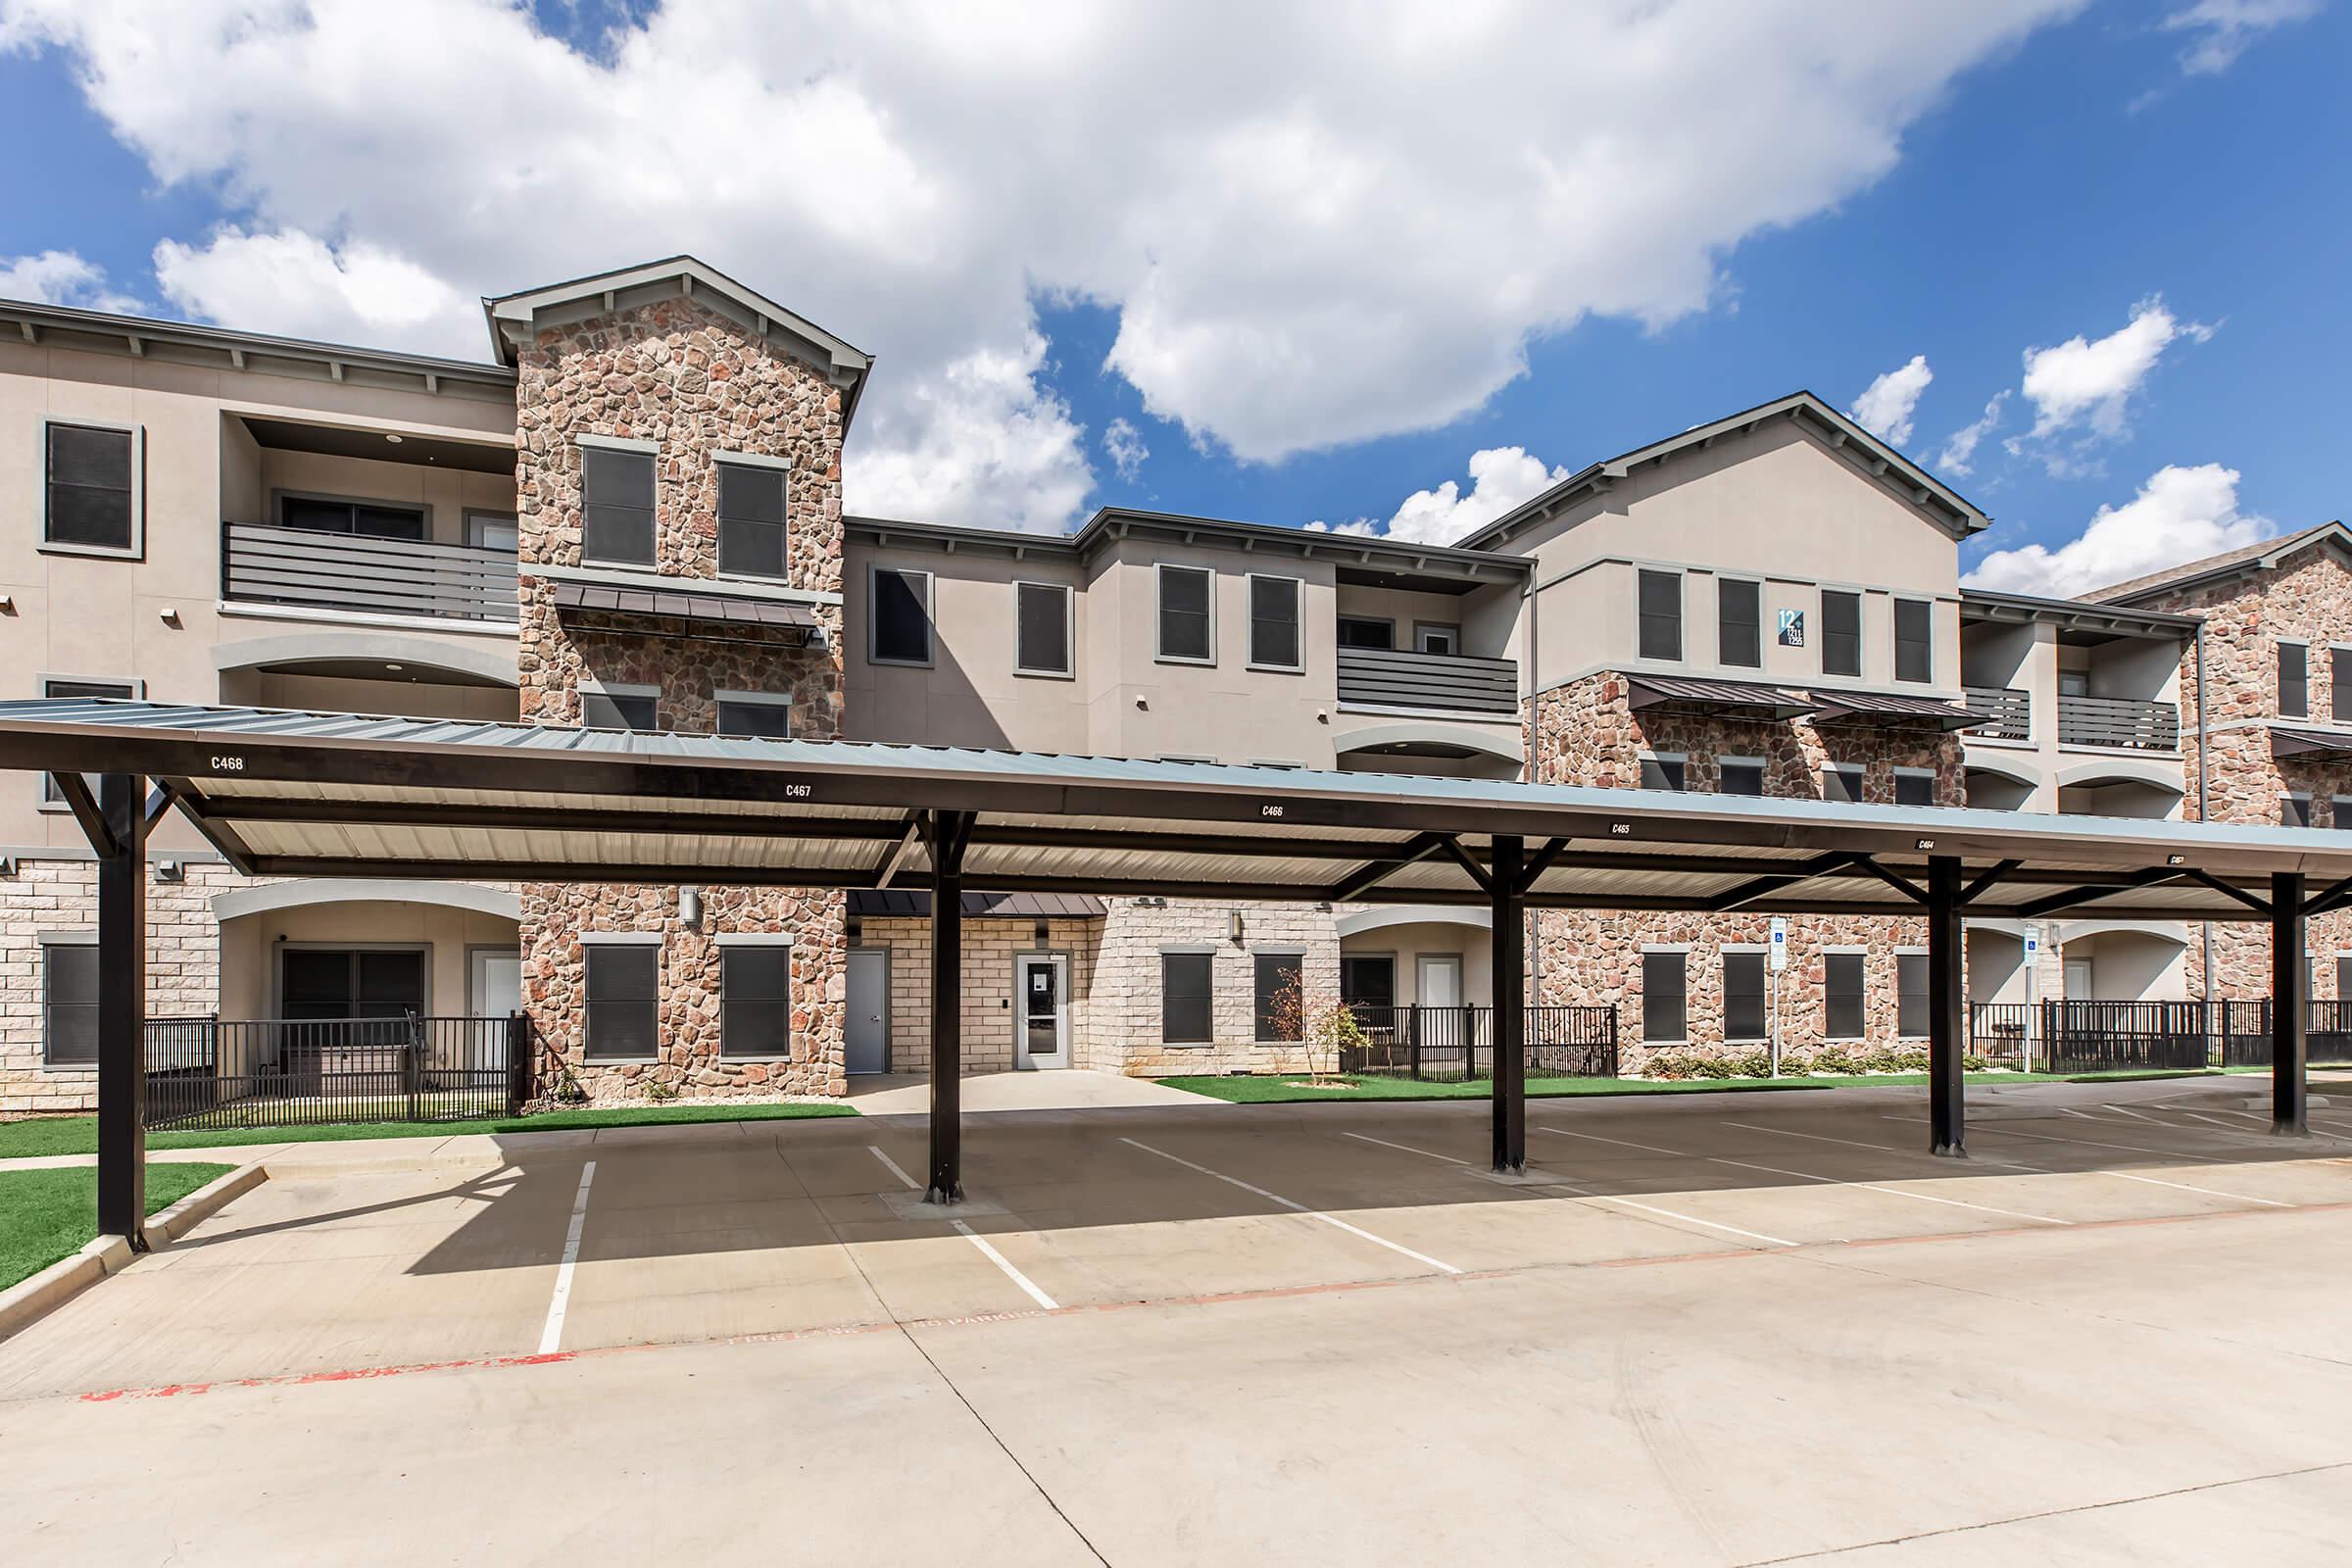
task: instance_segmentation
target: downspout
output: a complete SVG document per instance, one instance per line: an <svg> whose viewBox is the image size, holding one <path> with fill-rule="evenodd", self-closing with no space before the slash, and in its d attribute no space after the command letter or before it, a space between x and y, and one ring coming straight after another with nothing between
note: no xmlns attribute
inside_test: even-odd
<svg viewBox="0 0 2352 1568"><path fill-rule="evenodd" d="M2204 619L2200 616L2197 620L2194 645L2197 766L2197 804L2199 824L2208 821L2208 784L2210 769L2208 734L2205 652L2206 640ZM2209 1004L2213 999L2213 928L2211 920L2201 921L2202 995Z"/></svg>
<svg viewBox="0 0 2352 1568"><path fill-rule="evenodd" d="M1536 572L1531 569L1523 595L1526 605L1526 670L1522 681L1528 727L1523 745L1522 783L1533 783L1534 758L1538 755L1540 718L1535 695L1539 646L1538 585ZM1535 1004L1542 1004L1543 949L1541 942L1540 911L1532 906L1524 913L1530 927L1530 939L1523 945L1529 994Z"/></svg>

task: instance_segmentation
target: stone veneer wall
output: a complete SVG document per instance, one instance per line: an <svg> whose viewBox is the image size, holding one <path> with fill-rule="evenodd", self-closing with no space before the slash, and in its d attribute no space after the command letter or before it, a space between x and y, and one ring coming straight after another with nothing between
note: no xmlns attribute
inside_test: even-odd
<svg viewBox="0 0 2352 1568"><path fill-rule="evenodd" d="M582 681L656 686L658 720L666 729L710 730L719 688L790 695L794 735L829 739L841 732L841 392L809 366L771 352L728 319L681 297L541 332L519 355L517 401L521 716L527 721L577 723ZM675 889L635 886L538 884L523 889L523 991L553 1072L564 1069L595 1099L639 1095L654 1082L693 1095L841 1093L846 900L839 892L706 888L702 930L677 926ZM688 580L716 577L718 455L740 453L788 460L786 586L820 597L809 607L826 629L824 647L803 651L756 628L693 637L685 624L647 617L558 617L551 584L534 566L579 564L582 520L580 435L656 441L655 571ZM589 1067L582 1058L581 931L656 929L664 932L661 1056L658 1062ZM718 1055L718 931L788 931L795 935L795 1029L790 1060L735 1061Z"/></svg>
<svg viewBox="0 0 2352 1568"><path fill-rule="evenodd" d="M1076 1066L1117 1065L1097 1060L1105 1051L1095 1023L1093 1000L1101 922L1083 919L1051 919L1046 941L1038 942L1032 918L968 918L962 923L961 1061L964 1074L1011 1070L1014 1065L1015 1027L1014 961L1017 955L1059 952L1069 958L1070 1061ZM862 918L859 946L890 951L889 1067L892 1072L927 1073L931 1067L932 977L928 918Z"/></svg>
<svg viewBox="0 0 2352 1568"><path fill-rule="evenodd" d="M2268 722L2278 716L2276 645L2281 638L2309 644L2309 723L2352 725L2352 714L2332 711L2328 649L2333 643L2352 640L2352 572L2328 547L2315 545L2286 558L2274 571L2177 592L2144 602L2141 608L2199 615L2204 621L2205 747L2198 746L2198 675L2195 645L2184 652L2180 679L2186 791L2182 817L2196 820L2202 780L2208 820L2276 826L2282 795L2310 794L2314 828L2336 827L2335 796L2352 797L2352 764L2272 757ZM2210 994L2221 998L2258 998L2270 995L2270 933L2262 922L2215 922L2211 927L2213 973ZM2316 956L2313 996L2336 999L2334 956L2352 953L2352 911L2311 920L2308 947ZM2185 966L2190 997L2208 995L2196 925Z"/></svg>
<svg viewBox="0 0 2352 1568"><path fill-rule="evenodd" d="M1334 913L1311 905L1235 904L1175 900L1152 906L1133 899L1113 899L1104 920L1093 1003L1097 1039L1103 1043L1097 1065L1141 1077L1180 1075L1301 1071L1310 1064L1302 1047L1255 1042L1255 953L1261 949L1302 951L1305 1003L1310 1008L1339 1001L1340 945ZM1164 948L1213 946L1214 1042L1203 1047L1162 1044L1160 954ZM1243 916L1243 940L1231 937L1231 915L1237 907Z"/></svg>
<svg viewBox="0 0 2352 1568"><path fill-rule="evenodd" d="M1624 677L1604 671L1537 696L1530 730L1533 778L1542 782L1636 789L1643 753L1684 754L1687 789L1707 793L1719 788L1722 758L1763 758L1767 796L1818 799L1818 769L1832 761L1865 766L1865 800L1891 804L1896 767L1934 769L1936 802L1955 807L1964 803L1962 749L1958 738L1934 732L1718 719L1630 710ZM1724 948L1767 944L1770 915L1540 910L1536 912L1531 999L1549 1004L1618 1004L1622 1067L1638 1071L1646 1054L1642 1041L1642 955L1645 948L1686 947L1687 1043L1697 1048L1723 1046L1722 955ZM1896 956L1926 949L1926 922L1914 916L1810 916L1788 918L1789 963L1782 978L1781 1038L1785 1054L1823 1044L1825 957L1833 950L1865 954L1866 1045L1893 1044L1897 1038Z"/></svg>

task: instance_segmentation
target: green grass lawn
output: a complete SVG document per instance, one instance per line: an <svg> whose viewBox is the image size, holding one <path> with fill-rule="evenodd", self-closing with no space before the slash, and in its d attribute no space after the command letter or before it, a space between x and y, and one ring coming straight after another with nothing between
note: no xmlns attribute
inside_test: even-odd
<svg viewBox="0 0 2352 1568"><path fill-rule="evenodd" d="M291 1128L235 1128L152 1132L147 1139L150 1149L178 1149L387 1138L442 1137L469 1134L501 1134L686 1123L808 1118L857 1115L855 1109L844 1103L781 1103L777 1104L686 1104L569 1109L526 1116L423 1122L361 1122ZM0 1124L0 1159L40 1155L95 1153L97 1147L96 1117L92 1116L40 1117Z"/></svg>
<svg viewBox="0 0 2352 1568"><path fill-rule="evenodd" d="M0 1172L0 1289L6 1289L78 1250L96 1237L96 1171L90 1167ZM158 1162L149 1164L146 1175L146 1209L150 1216L235 1168L229 1164Z"/></svg>
<svg viewBox="0 0 2352 1568"><path fill-rule="evenodd" d="M1313 1087L1300 1075L1181 1076L1158 1079L1159 1084L1233 1102L1350 1102L1491 1098L1490 1080L1446 1084L1348 1074L1332 1082L1348 1087ZM1832 1089L1843 1087L1924 1086L1929 1080L1925 1072L1803 1077L1660 1080L1598 1078L1529 1077L1525 1088L1528 1098L1590 1097ZM2208 1075L2197 1071L2150 1071L2059 1077L2010 1072L1980 1072L1965 1074L1968 1084L2017 1084L2116 1081Z"/></svg>

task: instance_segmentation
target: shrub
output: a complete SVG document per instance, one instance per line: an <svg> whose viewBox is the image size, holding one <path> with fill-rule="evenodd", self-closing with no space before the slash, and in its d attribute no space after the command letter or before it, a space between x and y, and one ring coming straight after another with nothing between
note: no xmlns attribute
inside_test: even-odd
<svg viewBox="0 0 2352 1568"><path fill-rule="evenodd" d="M1862 1056L1865 1070L1871 1072L1891 1072L1899 1070L1900 1056L1896 1049L1890 1046L1881 1045L1868 1048Z"/></svg>
<svg viewBox="0 0 2352 1568"><path fill-rule="evenodd" d="M648 1082L646 1090L647 1099L658 1103L670 1102L678 1099L678 1089L674 1083L666 1079L655 1079Z"/></svg>
<svg viewBox="0 0 2352 1568"><path fill-rule="evenodd" d="M1921 1072L1929 1069L1931 1060L1930 1049L1923 1045L1912 1044L1897 1047L1894 1054L1897 1065L1895 1070L1907 1072Z"/></svg>
<svg viewBox="0 0 2352 1568"><path fill-rule="evenodd" d="M1968 1072L1981 1072L1988 1070L1989 1064L1987 1058L1980 1054L1970 1053L1963 1055L1963 1069Z"/></svg>
<svg viewBox="0 0 2352 1568"><path fill-rule="evenodd" d="M1805 1071L1811 1074L1832 1075L1850 1075L1860 1070L1851 1053L1841 1046L1828 1045L1816 1049L1805 1065Z"/></svg>
<svg viewBox="0 0 2352 1568"><path fill-rule="evenodd" d="M1750 1049L1733 1054L1728 1058L1734 1075L1748 1078L1768 1078L1771 1074L1771 1054L1767 1049Z"/></svg>

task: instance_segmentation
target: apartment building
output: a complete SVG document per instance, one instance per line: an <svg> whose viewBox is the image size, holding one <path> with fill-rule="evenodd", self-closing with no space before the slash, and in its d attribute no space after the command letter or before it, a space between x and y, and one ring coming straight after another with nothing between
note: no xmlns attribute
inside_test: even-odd
<svg viewBox="0 0 2352 1568"><path fill-rule="evenodd" d="M1798 393L1588 468L1456 548L1107 508L1067 537L842 515L842 452L871 362L856 347L697 261L680 258L486 300L483 363L428 359L38 306L0 304L0 651L13 691L767 737L788 736L2030 809L2172 814L2190 798L2182 720L2204 609L2140 587L2100 606L1975 594L1958 587L1958 546L1986 520L1962 498L1812 396ZM210 841L172 817L153 840L151 1011L270 1023L245 1035L263 1052L279 1021L530 1017L546 1080L596 1099L843 1092L848 1074L927 1066L930 1000L925 895L893 883L883 844L866 890L255 878L237 868L270 843ZM1071 1066L1137 1073L1295 1069L1284 995L1446 1008L1488 1001L1484 910L1349 904L1344 877L1281 902L968 893L962 1004L969 1070ZM1538 1002L1617 1004L1629 1060L1667 1045L1879 1043L1924 1032L1924 934L1900 919L1818 916L1791 922L1791 967L1767 973L1764 918L1730 907L1705 915L1540 913L1530 956ZM92 861L54 790L0 805L0 1108L76 1108L91 1101ZM2180 994L2190 939L2054 925L2042 994ZM1971 931L1972 989L1988 1000L2021 988L2021 931Z"/></svg>

